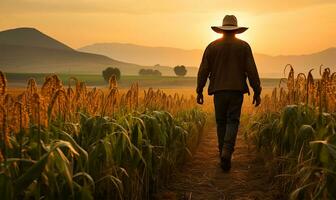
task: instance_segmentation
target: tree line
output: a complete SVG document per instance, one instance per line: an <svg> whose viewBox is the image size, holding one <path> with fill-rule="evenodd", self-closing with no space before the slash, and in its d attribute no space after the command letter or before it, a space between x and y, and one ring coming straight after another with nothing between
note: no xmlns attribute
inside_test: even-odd
<svg viewBox="0 0 336 200"><path fill-rule="evenodd" d="M110 77L113 75L115 76L117 80L119 80L121 76L121 73L119 68L118 68L109 67L104 70L103 70L102 74L103 78L107 81L109 81ZM159 70L153 69L140 69L138 73L141 76L162 76L162 74ZM183 77L187 74L187 70L185 66L183 65L178 65L173 68L174 72L175 72L176 76Z"/></svg>

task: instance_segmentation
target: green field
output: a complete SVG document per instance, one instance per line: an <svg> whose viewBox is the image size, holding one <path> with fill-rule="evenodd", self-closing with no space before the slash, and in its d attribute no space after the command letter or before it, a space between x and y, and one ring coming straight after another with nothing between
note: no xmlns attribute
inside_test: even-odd
<svg viewBox="0 0 336 200"><path fill-rule="evenodd" d="M173 88L196 87L196 77L187 77L165 76L122 76L118 83L120 88L128 88L132 83L137 82L139 83L140 87L147 88L151 87L154 88ZM29 78L34 78L39 86L41 85L48 74L40 73L6 73L9 88L10 87L21 87L25 86ZM75 77L81 81L85 81L88 86L102 87L107 84L101 75L94 74L90 75L80 74L57 74L63 82L63 84L67 84L69 77ZM261 78L262 86L266 89L276 87L279 83L279 79L271 78Z"/></svg>

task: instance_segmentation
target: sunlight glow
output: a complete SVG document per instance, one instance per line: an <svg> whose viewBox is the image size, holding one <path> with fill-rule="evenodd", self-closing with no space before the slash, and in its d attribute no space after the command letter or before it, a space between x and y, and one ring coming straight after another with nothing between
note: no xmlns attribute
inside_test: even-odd
<svg viewBox="0 0 336 200"><path fill-rule="evenodd" d="M212 41L222 36L212 31L210 27L216 25L221 25L223 18L226 14L232 14L237 17L239 26L245 26L250 27L247 31L236 36L251 44L254 51L270 55L289 54L307 54L316 52L336 45L335 37L336 33L335 25L336 13L336 0L300 0L285 2L271 0L272 3L266 3L261 0L247 1L212 0L205 4L200 1L187 0L183 1L174 0L170 1L157 0L138 3L134 0L116 0L112 1L100 0L75 0L71 1L61 0L52 0L48 1L42 0L0 0L0 12L7 17L5 22L0 20L0 31L20 27L33 27L49 35L74 48L78 48L95 43L113 42L130 43L149 46L165 46L186 49L203 49ZM311 38L316 38L316 34L320 35L317 42L311 42ZM331 3L322 3L327 1Z"/></svg>
<svg viewBox="0 0 336 200"><path fill-rule="evenodd" d="M222 34L219 34L213 31L212 31L210 36L211 40L212 41L216 40L222 37Z"/></svg>
<svg viewBox="0 0 336 200"><path fill-rule="evenodd" d="M237 33L236 37L247 42L251 42L249 40L251 39L249 38L247 33L245 31L244 33L238 34Z"/></svg>
<svg viewBox="0 0 336 200"><path fill-rule="evenodd" d="M246 33L248 30L246 32L239 34L236 35L236 37L242 40L249 42L249 38L250 39L247 33ZM213 41L217 39L222 37L222 34L219 34L215 32L212 32L209 37L210 37L210 40Z"/></svg>

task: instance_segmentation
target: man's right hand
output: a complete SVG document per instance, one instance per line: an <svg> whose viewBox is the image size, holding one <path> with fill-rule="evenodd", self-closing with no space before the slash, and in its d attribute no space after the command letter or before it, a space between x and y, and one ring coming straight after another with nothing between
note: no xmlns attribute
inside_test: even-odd
<svg viewBox="0 0 336 200"><path fill-rule="evenodd" d="M203 94L198 94L197 97L197 103L201 105L204 103Z"/></svg>
<svg viewBox="0 0 336 200"><path fill-rule="evenodd" d="M254 94L253 99L253 105L254 103L255 107L258 107L259 106L261 102L261 98L260 95L258 95Z"/></svg>

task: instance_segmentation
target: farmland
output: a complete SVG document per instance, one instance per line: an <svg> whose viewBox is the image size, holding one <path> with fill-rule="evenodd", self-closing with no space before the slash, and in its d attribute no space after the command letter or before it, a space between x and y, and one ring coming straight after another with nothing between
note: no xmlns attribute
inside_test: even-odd
<svg viewBox="0 0 336 200"><path fill-rule="evenodd" d="M129 88L133 83L138 82L141 88L164 88L177 89L175 88L191 89L194 95L195 86L196 82L196 77L187 77L165 76L138 76L122 75L121 79L118 82L118 88ZM51 74L35 73L6 73L6 77L8 82L8 87L12 88L19 87L25 87L29 78L34 78L38 85L42 85L44 81L46 76ZM94 87L105 87L107 83L103 79L102 75L98 74L57 74L59 78L62 82L67 83L70 77L75 77L79 80L85 82L87 86ZM262 81L263 88L267 89L271 89L277 86L279 82L280 78L264 78L260 80Z"/></svg>
<svg viewBox="0 0 336 200"><path fill-rule="evenodd" d="M274 179L279 188L285 195L282 197L292 199L336 199L336 193L334 188L336 180L336 119L335 115L336 109L336 73L327 68L320 68L320 73L321 77L318 80L313 78L311 71L306 75L301 73L295 74L294 68L290 65L287 65L288 73L288 78L283 80L279 87L274 89L271 95L266 95L263 99L263 104L254 117L254 120L250 124L248 135L265 158Z"/></svg>
<svg viewBox="0 0 336 200"><path fill-rule="evenodd" d="M48 76L42 86L38 88L35 79L29 79L27 87L21 94L13 95L7 93L7 84L5 75L1 73L1 149L0 156L1 162L0 177L1 193L5 199L39 198L58 199L106 199L133 199L148 198L160 185L166 181L174 168L182 163L189 156L190 152L195 146L205 125L206 114L195 106L194 97L184 97L178 94L170 95L158 90L149 89L140 94L138 85L134 84L127 90L119 92L115 78L111 80L107 89L88 89L84 83L74 78L68 79L74 85L64 86L58 76L54 75Z"/></svg>
<svg viewBox="0 0 336 200"><path fill-rule="evenodd" d="M252 107L250 97L245 96L237 155L232 161L245 164L233 167L239 170L229 175L216 174L215 181L211 180L207 187L199 185L197 181L206 182L209 178L201 174L207 170L209 163L214 166L218 162L215 148L212 97L205 97L205 104L201 107L195 104L194 89L196 79L192 77L151 77L123 76L119 82L112 78L107 84L100 75L90 75L2 74L1 93L1 165L0 174L1 194L5 194L5 199L21 198L106 199L150 199L169 184L176 184L169 189L179 194L182 188L201 188L193 194L200 192L208 197L218 198L218 190L212 183L216 183L224 188L223 197L229 196L232 191L227 187L228 183L238 190L239 197L251 196L258 184L265 185L259 198L271 197L277 199L336 199L333 187L336 180L336 145L335 141L336 75L328 68L320 68L321 76L313 78L312 74L295 73L294 67L288 65L285 70L286 79L261 79L264 90L261 106L256 109ZM188 165L191 177L180 176L184 181L190 179L195 182L172 181L172 176L186 164L197 149L204 155L194 157L203 162L203 166ZM250 144L263 161L258 164L251 160ZM249 189L229 180L237 178L253 185ZM260 182L253 182L261 171L265 172ZM271 185L274 190L267 192L267 184ZM249 165L248 175L244 175L246 165ZM201 175L201 181L194 176Z"/></svg>

